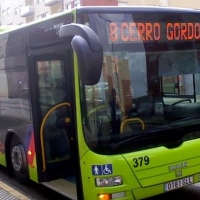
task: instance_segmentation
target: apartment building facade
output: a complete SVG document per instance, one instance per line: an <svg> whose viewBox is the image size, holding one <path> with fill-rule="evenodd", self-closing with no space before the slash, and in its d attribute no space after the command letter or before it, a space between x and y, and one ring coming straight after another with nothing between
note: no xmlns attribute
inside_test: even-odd
<svg viewBox="0 0 200 200"><path fill-rule="evenodd" d="M69 10L75 7L82 6L91 6L98 5L96 6L105 5L118 5L118 1L116 0L0 0L1 18L1 25L18 25L26 23L42 18L48 17L48 16L65 10Z"/></svg>
<svg viewBox="0 0 200 200"><path fill-rule="evenodd" d="M178 7L182 7L200 9L200 4L199 0L192 0L188 1L178 0L0 0L0 4L1 16L0 25L18 25L30 22L42 18L48 17L48 16L65 10L69 10L75 7L82 6L95 6L95 5L99 6L104 5L109 6L113 5L124 6L134 6L132 5L141 6L161 6Z"/></svg>
<svg viewBox="0 0 200 200"><path fill-rule="evenodd" d="M188 1L180 0L122 0L118 1L125 4L123 5L131 6L131 5L148 6L159 6L176 7L180 7L191 8L200 9L200 4L199 0L192 0Z"/></svg>

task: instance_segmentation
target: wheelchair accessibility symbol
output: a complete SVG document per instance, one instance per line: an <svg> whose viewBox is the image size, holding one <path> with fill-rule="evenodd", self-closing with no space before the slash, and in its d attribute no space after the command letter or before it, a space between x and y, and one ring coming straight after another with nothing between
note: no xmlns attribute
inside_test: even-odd
<svg viewBox="0 0 200 200"><path fill-rule="evenodd" d="M112 164L107 164L103 165L92 165L92 174L97 176L100 175L108 175L113 173Z"/></svg>
<svg viewBox="0 0 200 200"><path fill-rule="evenodd" d="M111 169L112 171L111 167L112 169L112 165L108 167L108 165L103 165L103 169L102 174L105 175L112 174Z"/></svg>

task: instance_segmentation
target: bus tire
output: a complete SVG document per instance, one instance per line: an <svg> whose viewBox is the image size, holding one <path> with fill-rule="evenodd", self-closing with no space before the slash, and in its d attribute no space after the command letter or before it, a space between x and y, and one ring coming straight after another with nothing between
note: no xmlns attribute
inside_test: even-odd
<svg viewBox="0 0 200 200"><path fill-rule="evenodd" d="M10 155L12 170L16 178L20 183L27 184L29 180L28 169L28 168L27 160L24 148L18 137L15 135L14 135L11 141L10 151Z"/></svg>

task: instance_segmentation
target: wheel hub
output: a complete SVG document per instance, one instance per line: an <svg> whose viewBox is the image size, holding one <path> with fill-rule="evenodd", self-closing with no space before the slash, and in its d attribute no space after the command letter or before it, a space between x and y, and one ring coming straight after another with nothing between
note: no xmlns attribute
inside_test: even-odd
<svg viewBox="0 0 200 200"><path fill-rule="evenodd" d="M20 145L13 147L11 152L11 156L12 164L15 170L18 171L22 171L24 167L23 157Z"/></svg>

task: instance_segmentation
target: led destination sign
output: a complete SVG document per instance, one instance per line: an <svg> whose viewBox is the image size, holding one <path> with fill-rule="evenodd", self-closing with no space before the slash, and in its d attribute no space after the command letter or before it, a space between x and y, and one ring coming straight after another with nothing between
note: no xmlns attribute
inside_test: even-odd
<svg viewBox="0 0 200 200"><path fill-rule="evenodd" d="M177 22L176 23L172 22L163 23L157 22L152 23L148 22L145 23L141 22L136 23L132 22L113 22L109 24L109 41L114 43L131 42L135 42L142 41L146 42L151 41L179 41L196 40L200 40L200 23L196 22L181 23Z"/></svg>

